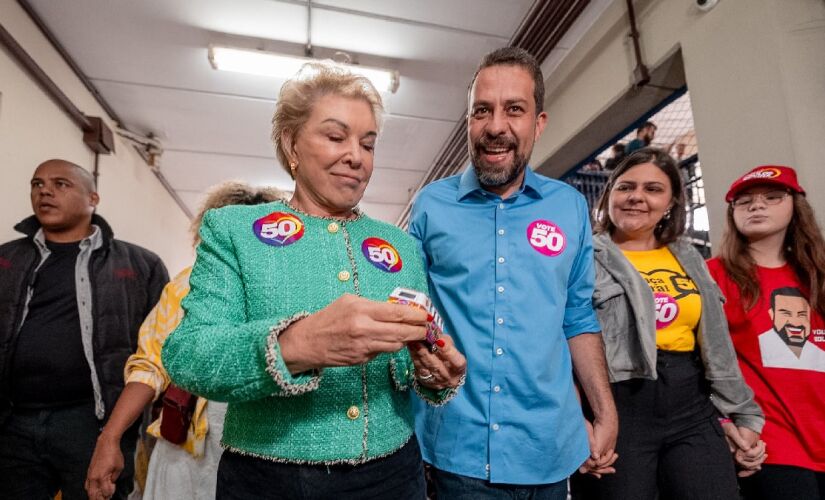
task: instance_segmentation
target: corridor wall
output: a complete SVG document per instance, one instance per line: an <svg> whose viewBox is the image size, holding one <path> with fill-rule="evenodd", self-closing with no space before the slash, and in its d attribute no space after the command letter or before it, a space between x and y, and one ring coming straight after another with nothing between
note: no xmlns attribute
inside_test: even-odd
<svg viewBox="0 0 825 500"><path fill-rule="evenodd" d="M0 243L22 236L13 230L13 225L32 213L29 198L29 181L36 166L47 159L60 158L74 162L92 171L94 164L94 154L83 144L81 131L26 73L5 49L0 49L0 163L3 175L0 185ZM100 155L98 188L101 199L98 211L111 225L117 238L144 246L160 255L172 275L193 261L189 231L189 220L130 144L116 136L115 155ZM103 118L114 131L116 126L71 69L18 4L12 0L0 0L0 23L84 114Z"/></svg>
<svg viewBox="0 0 825 500"><path fill-rule="evenodd" d="M690 92L710 218L712 243L719 243L725 216L724 194L733 179L758 164L786 164L796 168L821 221L825 221L825 199L817 194L825 191L825 3L821 0L723 0L710 12L700 12L690 0L642 0L635 2L643 59L653 69L668 63L680 52L685 82ZM633 71L636 65L630 40L626 1L614 0L574 47L550 55L559 62L547 79L545 108L549 116L548 126L532 157L540 172L558 176L571 167L560 152L584 130L599 132L597 118L613 104L635 94L658 92L662 99L670 92L665 89L633 89ZM621 130L604 130L604 141ZM634 118L628 118L621 126L629 126Z"/></svg>

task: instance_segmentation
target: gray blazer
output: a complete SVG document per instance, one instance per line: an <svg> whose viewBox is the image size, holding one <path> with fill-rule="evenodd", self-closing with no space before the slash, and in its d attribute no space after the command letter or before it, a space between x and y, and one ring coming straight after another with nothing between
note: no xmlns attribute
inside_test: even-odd
<svg viewBox="0 0 825 500"><path fill-rule="evenodd" d="M646 282L607 234L594 235L594 255L596 263L596 276L593 304L603 329L602 333L611 383L636 378L656 379L656 350L655 306L652 292ZM723 308L724 297L708 271L703 258L693 246L686 241L680 240L667 246L697 287L702 299L701 316L697 333L697 341L704 367L704 374L710 385L712 402L722 414L731 418L736 424L760 432L764 424L764 415L754 400L754 393L744 382L730 337Z"/></svg>

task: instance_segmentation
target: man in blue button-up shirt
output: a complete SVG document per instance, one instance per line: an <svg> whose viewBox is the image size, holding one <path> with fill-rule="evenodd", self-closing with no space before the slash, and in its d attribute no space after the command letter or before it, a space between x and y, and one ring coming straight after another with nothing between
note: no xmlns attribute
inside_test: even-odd
<svg viewBox="0 0 825 500"><path fill-rule="evenodd" d="M412 210L410 233L420 241L430 279L430 292L460 350L468 357L467 385L450 404L436 408L418 407L417 431L425 461L433 465L433 476L439 498L509 498L512 493L527 493L531 498L566 499L566 478L578 468L596 475L612 472L618 421L609 385L598 321L591 307L594 276L590 223L585 199L568 185L535 174L527 165L534 144L546 124L547 116L543 111L543 79L536 60L522 49L502 48L486 56L476 74L469 95L468 135L472 166L460 175L430 184L421 191ZM574 370L595 416L592 425L584 419L573 381Z"/></svg>

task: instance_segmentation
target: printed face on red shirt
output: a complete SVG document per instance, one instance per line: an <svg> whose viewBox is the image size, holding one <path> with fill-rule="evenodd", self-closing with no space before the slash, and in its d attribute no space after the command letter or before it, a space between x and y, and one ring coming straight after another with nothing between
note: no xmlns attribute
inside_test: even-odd
<svg viewBox="0 0 825 500"><path fill-rule="evenodd" d="M773 324L775 330L789 346L802 347L806 342L810 329L810 322L809 305L804 297L785 295L776 295L774 299L774 305L769 311Z"/></svg>

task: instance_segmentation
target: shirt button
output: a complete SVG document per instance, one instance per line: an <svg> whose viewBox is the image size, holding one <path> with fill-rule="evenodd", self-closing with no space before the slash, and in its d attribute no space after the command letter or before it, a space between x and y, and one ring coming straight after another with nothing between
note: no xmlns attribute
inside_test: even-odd
<svg viewBox="0 0 825 500"><path fill-rule="evenodd" d="M498 259L498 263L500 263L500 264L505 262L505 258L503 257L499 257Z"/></svg>
<svg viewBox="0 0 825 500"><path fill-rule="evenodd" d="M503 349L501 348L497 348L496 351L496 355L499 356L503 355Z"/></svg>
<svg viewBox="0 0 825 500"><path fill-rule="evenodd" d="M339 272L337 278L338 276L339 281L340 281L344 282L349 280L351 275L350 276L350 272L349 272L345 270Z"/></svg>
<svg viewBox="0 0 825 500"><path fill-rule="evenodd" d="M490 468L490 464L489 463L485 465L485 470L489 472Z"/></svg>
<svg viewBox="0 0 825 500"><path fill-rule="evenodd" d="M493 390L495 393L499 393L501 389L500 386L496 385L497 386L494 386Z"/></svg>
<svg viewBox="0 0 825 500"><path fill-rule="evenodd" d="M504 288L503 286L499 286L497 289L497 290L499 293L503 293L504 292Z"/></svg>
<svg viewBox="0 0 825 500"><path fill-rule="evenodd" d="M499 424L492 424L492 426L491 427L493 431L498 431L500 428Z"/></svg>
<svg viewBox="0 0 825 500"><path fill-rule="evenodd" d="M498 232L499 235L503 235L505 234L505 230L503 229L499 229Z"/></svg>
<svg viewBox="0 0 825 500"><path fill-rule="evenodd" d="M347 416L350 420L354 420L358 418L360 415L360 411L358 407L356 406L351 406L347 411Z"/></svg>
<svg viewBox="0 0 825 500"><path fill-rule="evenodd" d="M504 203L500 203L498 206L499 209L504 209L505 207Z"/></svg>
<svg viewBox="0 0 825 500"><path fill-rule="evenodd" d="M338 232L339 230L339 226L336 222L332 222L328 225L327 229L329 233L334 234Z"/></svg>
<svg viewBox="0 0 825 500"><path fill-rule="evenodd" d="M497 320L497 324L502 325L504 322L503 318L498 318Z"/></svg>

